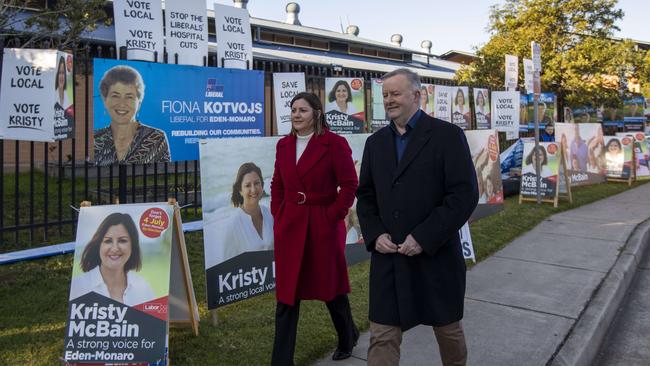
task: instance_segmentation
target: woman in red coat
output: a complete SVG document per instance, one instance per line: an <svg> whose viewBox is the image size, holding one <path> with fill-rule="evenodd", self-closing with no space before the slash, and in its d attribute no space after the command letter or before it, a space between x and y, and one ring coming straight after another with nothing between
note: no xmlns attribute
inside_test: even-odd
<svg viewBox="0 0 650 366"><path fill-rule="evenodd" d="M338 346L332 358L336 360L349 358L359 335L352 318L347 294L350 290L345 254L345 241L346 233L344 219L353 202L358 180L348 143L345 139L329 131L319 98L309 93L298 93L291 102L292 129L290 134L279 141L276 148L275 169L271 185L271 209L274 219L274 235L276 274L276 326L272 365L292 365L295 346L300 301L317 299L326 303L338 335Z"/></svg>

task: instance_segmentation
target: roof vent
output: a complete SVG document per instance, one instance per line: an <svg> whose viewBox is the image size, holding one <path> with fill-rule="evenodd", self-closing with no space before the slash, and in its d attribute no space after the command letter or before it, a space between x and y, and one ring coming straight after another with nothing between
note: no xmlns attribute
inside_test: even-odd
<svg viewBox="0 0 650 366"><path fill-rule="evenodd" d="M287 14L286 23L296 25L301 25L299 18L300 8L299 4L295 3L296 2L291 2L286 5L286 10Z"/></svg>
<svg viewBox="0 0 650 366"><path fill-rule="evenodd" d="M350 35L358 36L359 34L359 27L355 25L349 25L346 30L346 33Z"/></svg>
<svg viewBox="0 0 650 366"><path fill-rule="evenodd" d="M429 40L425 40L421 42L421 48L427 52L429 54L431 54L432 44L433 43Z"/></svg>
<svg viewBox="0 0 650 366"><path fill-rule="evenodd" d="M241 8L246 9L247 7L248 0L233 0L234 4L234 7L239 8Z"/></svg>
<svg viewBox="0 0 650 366"><path fill-rule="evenodd" d="M402 35L398 34L393 34L391 37L391 43L396 46L401 47L401 42L402 44L403 39Z"/></svg>

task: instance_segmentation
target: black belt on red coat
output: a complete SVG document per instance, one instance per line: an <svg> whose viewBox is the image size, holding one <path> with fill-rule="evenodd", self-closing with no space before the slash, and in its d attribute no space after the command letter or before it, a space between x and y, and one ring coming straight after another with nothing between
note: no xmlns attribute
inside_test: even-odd
<svg viewBox="0 0 650 366"><path fill-rule="evenodd" d="M332 203L336 200L337 196L335 192L328 193L316 192L305 192L297 191L285 190L285 194L284 198L285 202L288 202L300 205L328 205Z"/></svg>

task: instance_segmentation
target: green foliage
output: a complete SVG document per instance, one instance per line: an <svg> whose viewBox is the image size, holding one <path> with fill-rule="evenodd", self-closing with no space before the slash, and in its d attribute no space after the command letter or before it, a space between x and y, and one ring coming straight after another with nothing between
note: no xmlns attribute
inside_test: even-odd
<svg viewBox="0 0 650 366"><path fill-rule="evenodd" d="M542 72L541 76L542 90L557 93L560 99L572 105L589 104L616 104L620 102L617 77L624 74L628 78L638 78L640 73L648 69L649 60L646 54L645 70L643 66L643 52L635 51L633 42L627 40L621 41L612 39L614 31L618 30L616 23L623 18L623 12L616 7L617 0L507 0L505 4L492 6L488 30L491 34L490 41L476 52L479 60L460 69L456 77L459 82L472 85L488 85L493 88L503 89L505 54L517 55L520 59L531 57L530 42L535 41L541 45ZM523 90L523 67L520 67L520 82Z"/></svg>
<svg viewBox="0 0 650 366"><path fill-rule="evenodd" d="M62 49L75 49L83 32L91 32L96 29L99 24L109 22L104 7L106 3L104 0L60 0L55 2L52 8L33 11L21 9L20 5L24 6L25 1L8 0L0 3L0 35L5 36L16 35L23 36L27 33L19 31L21 23L23 23L29 37L22 45L22 47L33 47L36 43L46 40L50 41L50 47ZM27 19L23 18L20 14L28 14Z"/></svg>

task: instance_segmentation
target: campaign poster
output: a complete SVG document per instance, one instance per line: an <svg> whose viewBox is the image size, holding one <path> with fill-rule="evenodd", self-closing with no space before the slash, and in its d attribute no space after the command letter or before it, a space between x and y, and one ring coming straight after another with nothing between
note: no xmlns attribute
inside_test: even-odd
<svg viewBox="0 0 650 366"><path fill-rule="evenodd" d="M560 143L566 157L567 167L571 182L571 186L600 183L605 181L605 175L607 171L605 152L605 144L601 125L590 123L557 123L555 126L555 141Z"/></svg>
<svg viewBox="0 0 650 366"><path fill-rule="evenodd" d="M476 129L480 130L491 129L490 97L488 89L474 88L473 90L474 102L474 106L476 125Z"/></svg>
<svg viewBox="0 0 650 366"><path fill-rule="evenodd" d="M625 131L629 131L638 132L636 131L644 132L646 119L644 112L645 99L642 95L638 94L626 97L625 97L623 101L624 119Z"/></svg>
<svg viewBox="0 0 650 366"><path fill-rule="evenodd" d="M522 197L537 198L536 165L539 161L540 169L540 189L542 199L555 199L557 188L558 179L560 179L560 165L561 151L559 145L554 142L540 142L536 150L534 142L525 142L524 147L520 193Z"/></svg>
<svg viewBox="0 0 650 366"><path fill-rule="evenodd" d="M169 63L173 63L198 66L207 66L208 46L208 19L204 0L165 0L166 47L166 51L168 55Z"/></svg>
<svg viewBox="0 0 650 366"><path fill-rule="evenodd" d="M538 120L540 128L542 128L547 124L557 122L557 112L556 93L541 93L538 100ZM534 103L533 94L529 94L528 97L528 113L527 111L528 125L529 129L534 129Z"/></svg>
<svg viewBox="0 0 650 366"><path fill-rule="evenodd" d="M518 85L518 57L514 55L505 55L505 72L504 85L507 90L515 90Z"/></svg>
<svg viewBox="0 0 650 366"><path fill-rule="evenodd" d="M598 116L598 111L596 107L590 106L579 106L571 108L571 112L573 119L574 123L596 123L601 122Z"/></svg>
<svg viewBox="0 0 650 366"><path fill-rule="evenodd" d="M469 96L468 87L451 87L451 94L453 99L452 106L452 123L458 126L464 130L470 129L471 125L471 114L469 100Z"/></svg>
<svg viewBox="0 0 650 366"><path fill-rule="evenodd" d="M633 160L634 136L604 136L605 146L605 151L607 171L606 175L608 178L629 179L633 163L632 158Z"/></svg>
<svg viewBox="0 0 650 366"><path fill-rule="evenodd" d="M270 210L270 187L275 165L275 148L280 137L204 140L200 142L202 200L204 236L204 252L208 309L213 309L271 291L275 289L273 219ZM347 254L354 248L365 252L365 245L355 245L363 243L358 219L356 215L356 204L353 205L345 219L346 229ZM358 175L360 168L363 150L368 134L344 135L352 150L352 156ZM247 212L261 211L262 222L257 228ZM237 278L249 279L242 281Z"/></svg>
<svg viewBox="0 0 650 366"><path fill-rule="evenodd" d="M478 204L499 204L503 203L503 193L501 177L500 156L498 137L496 130L471 130L469 131L464 131L468 142L477 177L479 193L479 199Z"/></svg>
<svg viewBox="0 0 650 366"><path fill-rule="evenodd" d="M515 91L492 91L492 125L495 130L505 132L508 140L514 139L518 138L519 132L519 120L520 114L519 112L520 102L519 92Z"/></svg>
<svg viewBox="0 0 650 366"><path fill-rule="evenodd" d="M79 214L74 259L66 324L63 360L67 363L133 364L137 363L166 364L167 352L169 315L168 310L173 224L173 207L166 204L137 204L82 207Z"/></svg>
<svg viewBox="0 0 650 366"><path fill-rule="evenodd" d="M304 73L273 73L274 97L274 102L276 122L276 127L277 135L285 135L290 133L291 129L291 107L290 102L297 94L306 90Z"/></svg>
<svg viewBox="0 0 650 366"><path fill-rule="evenodd" d="M650 157L649 150L648 141L646 137L643 132L629 133L617 133L616 136L622 138L624 138L626 135L634 139L633 146L636 162L635 161L636 169L636 177L639 178L650 177Z"/></svg>
<svg viewBox="0 0 650 366"><path fill-rule="evenodd" d="M54 136L55 140L60 140L74 137L75 133L74 89L74 81L73 77L74 63L73 55L65 52L57 51L56 55L57 63L54 85L55 92L54 99L54 114L53 118L54 130Z"/></svg>
<svg viewBox="0 0 650 366"><path fill-rule="evenodd" d="M5 48L3 57L2 76L0 87L0 138L29 141L40 141L47 142L68 138L74 136L74 105L73 58L71 54L53 50L29 49L13 49Z"/></svg>
<svg viewBox="0 0 650 366"><path fill-rule="evenodd" d="M122 47L126 47L126 58L133 60L154 61L163 62L164 43L163 32L163 18L161 1L151 0L127 0L125 1L113 1L116 46L118 50Z"/></svg>
<svg viewBox="0 0 650 366"><path fill-rule="evenodd" d="M94 162L99 165L122 164L139 164L174 161L197 160L199 155L197 142L201 138L264 136L264 75L262 71L215 68L104 59L94 59L93 88L94 146ZM123 144L115 144L116 140L124 140Z"/></svg>
<svg viewBox="0 0 650 366"><path fill-rule="evenodd" d="M342 134L365 133L365 101L364 80L361 78L326 78L325 81L325 114L326 120L332 132Z"/></svg>
<svg viewBox="0 0 650 366"><path fill-rule="evenodd" d="M533 84L534 76L534 68L533 61L530 59L525 59L524 57L523 62L524 71L525 89L527 93L529 93L534 91L534 82Z"/></svg>
<svg viewBox="0 0 650 366"><path fill-rule="evenodd" d="M384 106L383 101L383 81L380 79L371 79L371 95L372 101L371 106L372 110L371 111L370 132L375 132L384 127L388 125L390 121L386 119L386 115Z"/></svg>
<svg viewBox="0 0 650 366"><path fill-rule="evenodd" d="M218 64L222 67L245 69L252 69L253 54L250 21L250 17L247 9L235 7L214 3L215 22L217 43L217 54Z"/></svg>
<svg viewBox="0 0 650 366"><path fill-rule="evenodd" d="M520 94L520 109L519 116L520 114L519 124L519 128L520 132L524 132L528 131L528 95L524 94Z"/></svg>
<svg viewBox="0 0 650 366"><path fill-rule="evenodd" d="M451 123L451 117L452 113L451 108L451 104L452 94L451 87L438 85L434 85L434 117Z"/></svg>
<svg viewBox="0 0 650 366"><path fill-rule="evenodd" d="M604 126L608 126L623 127L624 123L624 109L623 105L615 106L607 106L604 105L600 108L600 112L602 117L602 122Z"/></svg>
<svg viewBox="0 0 650 366"><path fill-rule="evenodd" d="M432 84L425 84L421 84L420 105L420 109L427 114L434 117L434 110L435 106L434 99L435 86Z"/></svg>

